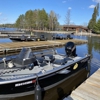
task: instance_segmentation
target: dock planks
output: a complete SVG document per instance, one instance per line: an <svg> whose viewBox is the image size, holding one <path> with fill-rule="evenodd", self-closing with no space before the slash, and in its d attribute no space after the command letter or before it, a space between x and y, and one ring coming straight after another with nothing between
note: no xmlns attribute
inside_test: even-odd
<svg viewBox="0 0 100 100"><path fill-rule="evenodd" d="M100 100L100 69L99 69L91 76L83 83L77 88L73 91L71 95L66 98L65 100Z"/></svg>

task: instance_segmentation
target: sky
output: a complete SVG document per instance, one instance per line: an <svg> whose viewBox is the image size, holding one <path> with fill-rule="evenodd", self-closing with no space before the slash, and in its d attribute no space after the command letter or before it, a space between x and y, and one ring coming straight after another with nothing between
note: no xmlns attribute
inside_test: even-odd
<svg viewBox="0 0 100 100"><path fill-rule="evenodd" d="M58 20L60 24L60 25L64 25L65 23L65 17L67 13L68 9L70 9L70 20L72 24L79 25L84 25L88 24L88 23L92 16L94 8L97 4L98 3L100 3L100 0L0 0L0 24L2 24L11 23L11 24L15 23L18 18L21 14L25 14L27 12L25 11L38 9L42 10L44 8L47 13L50 13L51 9L52 10L57 14L60 16Z"/></svg>

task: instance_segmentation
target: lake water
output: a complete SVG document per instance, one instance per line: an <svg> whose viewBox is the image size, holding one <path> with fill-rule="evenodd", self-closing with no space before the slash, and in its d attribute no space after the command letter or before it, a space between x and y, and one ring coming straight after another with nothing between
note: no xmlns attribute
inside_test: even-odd
<svg viewBox="0 0 100 100"><path fill-rule="evenodd" d="M100 69L100 37L94 37L90 36L92 37L88 36L73 36L74 38L88 40L88 43L87 44L77 45L76 47L76 51L79 56L84 56L86 54L90 54L91 56L91 64L90 62L91 68L91 74L93 74L99 67ZM7 99L0 99L1 100L33 100L34 97L31 95L30 96L20 97L21 98ZM7 38L3 38L5 39L0 39L1 44L2 43L5 42L13 42ZM64 48L63 46L62 48L58 48L57 51L60 53L65 53Z"/></svg>
<svg viewBox="0 0 100 100"><path fill-rule="evenodd" d="M0 31L11 31L9 32L13 31L17 31L19 29L15 28L10 28L4 27L0 27Z"/></svg>

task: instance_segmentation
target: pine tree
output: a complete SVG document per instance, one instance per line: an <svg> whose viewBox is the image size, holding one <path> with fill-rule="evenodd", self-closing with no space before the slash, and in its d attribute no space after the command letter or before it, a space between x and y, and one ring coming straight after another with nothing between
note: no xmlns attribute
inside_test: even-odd
<svg viewBox="0 0 100 100"><path fill-rule="evenodd" d="M97 10L95 6L94 10L94 14L93 12L92 17L89 22L88 27L88 28L93 30L93 28L96 23L96 16Z"/></svg>
<svg viewBox="0 0 100 100"><path fill-rule="evenodd" d="M88 24L88 28L94 30L94 26L96 25L97 16L99 16L99 2L95 8L94 9L94 13L93 11L92 17L89 22Z"/></svg>
<svg viewBox="0 0 100 100"><path fill-rule="evenodd" d="M95 33L100 34L100 18L95 25L94 28Z"/></svg>

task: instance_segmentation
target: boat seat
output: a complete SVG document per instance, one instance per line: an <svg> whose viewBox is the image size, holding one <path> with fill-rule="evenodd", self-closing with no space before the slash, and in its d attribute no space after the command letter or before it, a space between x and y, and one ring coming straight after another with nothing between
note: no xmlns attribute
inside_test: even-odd
<svg viewBox="0 0 100 100"><path fill-rule="evenodd" d="M16 58L12 60L15 65L17 64L22 65L26 65L34 63L36 63L36 58L34 54L33 56L31 49L27 48L23 48L19 54Z"/></svg>
<svg viewBox="0 0 100 100"><path fill-rule="evenodd" d="M53 64L63 65L66 64L68 60L73 60L67 57L66 57L62 59L55 59L53 62Z"/></svg>
<svg viewBox="0 0 100 100"><path fill-rule="evenodd" d="M52 63L55 59L56 58L52 55L44 55L44 60L47 62L51 62Z"/></svg>
<svg viewBox="0 0 100 100"><path fill-rule="evenodd" d="M48 63L49 63L53 62L55 58L54 57L53 55L43 55L40 57L36 57L37 63L39 66L46 65Z"/></svg>

